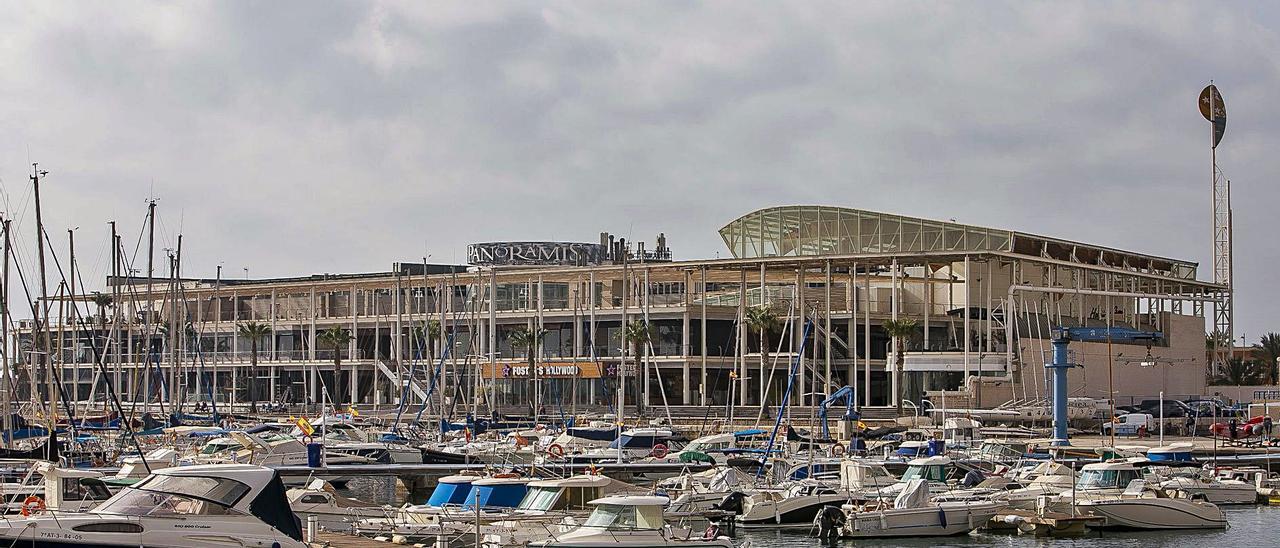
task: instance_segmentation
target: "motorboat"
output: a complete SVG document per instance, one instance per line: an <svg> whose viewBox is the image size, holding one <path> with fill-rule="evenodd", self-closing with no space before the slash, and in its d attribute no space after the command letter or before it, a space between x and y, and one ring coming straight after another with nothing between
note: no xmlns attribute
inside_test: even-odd
<svg viewBox="0 0 1280 548"><path fill-rule="evenodd" d="M322 479L315 479L305 487L289 489L286 494L290 507L300 520L306 522L311 516L315 516L317 525L325 529L335 531L352 531L359 520L377 517L385 517L395 510L391 507L371 504L342 495L330 484Z"/></svg>
<svg viewBox="0 0 1280 548"><path fill-rule="evenodd" d="M1216 504L1252 504L1256 502L1257 492L1255 484L1235 479L1220 479L1204 474L1200 468L1190 468L1191 473L1181 473L1175 469L1164 476L1168 478L1160 481L1156 486L1173 496L1202 500Z"/></svg>
<svg viewBox="0 0 1280 548"><path fill-rule="evenodd" d="M649 456L664 457L669 453L683 449L684 438L674 433L671 429L663 427L644 427L625 430L606 447L587 450L580 453L565 455L568 461L574 463L595 463L616 460L629 461Z"/></svg>
<svg viewBox="0 0 1280 548"><path fill-rule="evenodd" d="M51 548L93 547L148 548L223 548L230 546L305 548L300 522L289 508L280 476L273 469L245 464L175 466L160 470L133 486L124 489L89 512L69 512L47 511L24 518L0 520L0 542L12 546L29 546Z"/></svg>
<svg viewBox="0 0 1280 548"><path fill-rule="evenodd" d="M102 480L103 473L86 469L61 467L50 462L40 461L32 468L33 475L38 479L35 484L39 489L24 497L6 498L3 502L3 514L11 515L35 511L54 510L72 512L87 511L111 497L112 493Z"/></svg>
<svg viewBox="0 0 1280 548"><path fill-rule="evenodd" d="M103 478L104 483L114 488L123 487L135 484L150 475L153 471L178 465L179 461L179 453L171 447L160 447L149 452L142 456L135 455L121 459L120 469L114 474Z"/></svg>
<svg viewBox="0 0 1280 548"><path fill-rule="evenodd" d="M928 481L918 478L907 482L891 504L881 501L864 504L848 504L826 507L814 520L822 537L857 538L929 537L960 535L968 533L988 522L1004 506L998 502L982 501L930 502L930 487Z"/></svg>
<svg viewBox="0 0 1280 548"><path fill-rule="evenodd" d="M750 489L755 483L736 468L727 467L712 469L695 473L688 473L661 481L657 485L658 493L669 497L671 501L666 510L666 515L689 516L700 515L711 510L729 494L735 490Z"/></svg>
<svg viewBox="0 0 1280 548"><path fill-rule="evenodd" d="M311 424L316 430L316 435L322 436L326 451L365 458L383 464L423 464L423 452L418 448L407 444L381 440L371 436L369 432L350 423L328 420L329 416L315 420ZM301 435L301 431L295 428L294 435Z"/></svg>
<svg viewBox="0 0 1280 548"><path fill-rule="evenodd" d="M1160 530L1176 529L1221 529L1226 527L1227 521L1221 509L1216 505L1206 501L1181 498L1170 498L1161 490L1148 488L1144 480L1133 480L1119 496L1079 499L1075 503L1079 511L1091 513L1104 519L1104 523L1093 527L1107 529Z"/></svg>
<svg viewBox="0 0 1280 548"><path fill-rule="evenodd" d="M666 497L638 495L634 496L612 496L588 501L595 508L582 525L564 524L547 539L528 543L531 548L611 548L618 547L649 548L683 548L704 547L733 548L732 540L719 534L713 527L700 534L690 529L678 529L667 525L664 519L663 508L669 501Z"/></svg>
<svg viewBox="0 0 1280 548"><path fill-rule="evenodd" d="M737 523L744 527L798 528L810 526L823 506L842 504L848 500L848 495L823 482L808 479L780 484L776 487L758 489L748 492L737 491L730 494L712 508L735 513Z"/></svg>
<svg viewBox="0 0 1280 548"><path fill-rule="evenodd" d="M881 489L896 484L898 480L883 464L863 459L845 458L840 463L839 485L842 490L860 497L869 498L875 498Z"/></svg>

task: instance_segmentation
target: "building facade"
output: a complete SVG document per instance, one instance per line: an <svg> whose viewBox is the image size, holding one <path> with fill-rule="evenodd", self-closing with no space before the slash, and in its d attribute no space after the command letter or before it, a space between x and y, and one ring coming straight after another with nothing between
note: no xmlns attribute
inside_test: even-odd
<svg viewBox="0 0 1280 548"><path fill-rule="evenodd" d="M124 401L269 401L299 404L337 400L375 405L420 404L478 411L529 409L606 408L624 385L628 405L777 406L795 368L791 402L812 404L842 385L853 386L863 406L926 406L926 391L958 389L971 376L1005 380L1011 399L1032 400L1049 395L1044 367L1054 326L1126 326L1164 334L1153 346L1080 344L1072 347L1081 366L1071 372L1072 395L1196 395L1205 392L1204 305L1222 298L1225 288L1197 280L1195 263L1009 231L826 206L789 206L754 210L719 230L732 258L672 261L663 236L653 252L602 236L600 245L530 242L478 244L469 250L473 265L396 265L388 272L258 280L112 280L109 306L85 296L75 299L76 318L49 324L49 340L62 389L76 401L101 400L108 375ZM30 321L16 335L14 356L25 365L42 355ZM917 327L905 340L891 340L883 325L893 319L912 319ZM267 327L257 344L257 367L251 367L253 346L238 327L251 322ZM529 348L511 344L521 329L541 334L530 365ZM351 339L334 349L321 334L337 327ZM901 351L903 375L893 375Z"/></svg>

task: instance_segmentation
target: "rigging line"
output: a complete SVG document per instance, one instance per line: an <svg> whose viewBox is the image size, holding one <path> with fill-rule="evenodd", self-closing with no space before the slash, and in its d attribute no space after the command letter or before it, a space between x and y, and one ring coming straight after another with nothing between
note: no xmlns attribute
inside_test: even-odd
<svg viewBox="0 0 1280 548"><path fill-rule="evenodd" d="M106 368L105 358L106 354L104 350L100 350L96 342L96 337L89 337L90 347L94 355L94 361L98 368L108 394L115 408L122 426L125 430L126 438L132 441L146 470L150 473L151 468L133 430L131 420L127 420L124 415L124 411L114 384L111 380L111 376ZM73 270L73 276L77 276L83 287L84 281L82 275ZM107 342L111 342L110 335L107 335ZM77 316L80 322L84 321L82 317Z"/></svg>

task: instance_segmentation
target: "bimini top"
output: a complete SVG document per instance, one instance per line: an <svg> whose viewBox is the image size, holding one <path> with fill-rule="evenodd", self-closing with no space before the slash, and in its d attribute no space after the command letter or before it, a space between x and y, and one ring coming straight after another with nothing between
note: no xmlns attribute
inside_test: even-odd
<svg viewBox="0 0 1280 548"><path fill-rule="evenodd" d="M947 251L961 253L1003 252L1161 274L1176 279L1195 280L1197 263L1158 257L1017 232L847 208L824 206L782 206L757 210L736 219L720 229L720 235L735 258L873 254Z"/></svg>

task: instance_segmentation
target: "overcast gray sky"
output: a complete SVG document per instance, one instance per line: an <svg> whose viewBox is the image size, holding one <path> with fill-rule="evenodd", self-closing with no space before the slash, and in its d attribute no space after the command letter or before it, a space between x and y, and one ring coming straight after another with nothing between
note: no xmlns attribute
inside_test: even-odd
<svg viewBox="0 0 1280 548"><path fill-rule="evenodd" d="M73 225L86 278L101 279L107 267L107 219L117 219L130 247L138 237L148 195L159 197L162 248L184 232L185 274L211 276L220 262L227 276L261 276L384 270L397 260L463 261L468 242L509 239L595 240L601 229L648 240L663 230L678 258L712 257L725 250L715 230L750 209L783 204L831 204L1020 230L1201 262L1201 279L1212 277L1208 126L1195 109L1198 91L1213 78L1225 94L1229 123L1218 161L1234 183L1238 336L1276 330L1280 295L1268 281L1280 259L1275 237L1280 118L1274 105L1280 85L1280 12L1265 5L1237 3L569 2L243 2L138 4L39 1L7 4L0 14L0 176L10 211L27 230L32 225L29 162L50 170L43 196L49 231L60 249Z"/></svg>

